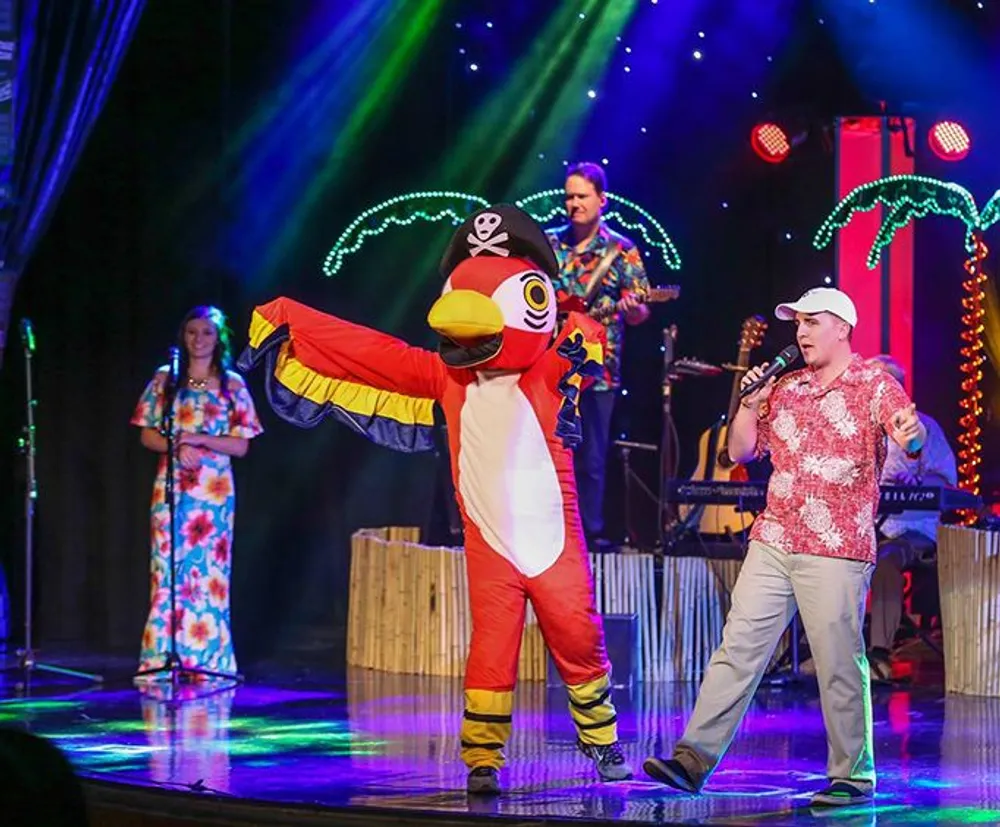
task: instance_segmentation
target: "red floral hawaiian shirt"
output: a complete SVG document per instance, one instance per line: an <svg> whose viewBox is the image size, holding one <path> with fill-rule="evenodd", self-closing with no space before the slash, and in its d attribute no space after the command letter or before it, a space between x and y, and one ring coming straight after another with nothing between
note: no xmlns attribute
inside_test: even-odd
<svg viewBox="0 0 1000 827"><path fill-rule="evenodd" d="M843 373L825 388L821 386L810 368L788 373L777 382L758 425L757 454L770 453L773 469L769 482L766 508L753 523L750 538L784 551L875 562L875 521L879 498L879 480L886 453L886 434L892 415L911 403L901 385L877 364L869 364L856 354Z"/></svg>

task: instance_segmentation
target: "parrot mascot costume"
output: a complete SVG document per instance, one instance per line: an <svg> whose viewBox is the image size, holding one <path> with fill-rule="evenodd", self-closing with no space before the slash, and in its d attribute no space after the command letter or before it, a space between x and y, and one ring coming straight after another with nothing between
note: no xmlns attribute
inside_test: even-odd
<svg viewBox="0 0 1000 827"><path fill-rule="evenodd" d="M601 373L604 327L583 314L571 312L557 332L556 258L540 226L521 209L503 204L478 210L456 231L442 259L443 291L428 313L428 325L441 336L438 352L413 347L389 335L336 318L283 297L254 309L248 346L239 363L244 371L266 360L268 401L279 416L300 427L312 427L329 415L382 445L405 452L432 449L433 403L441 405L447 426L455 491L464 525L472 630L466 670L461 744L470 793L499 793L498 772L511 731L513 696L527 600L531 599L543 638L565 683L580 750L593 761L602 780L626 780L633 774L619 745L602 624L594 603L592 575L578 509L571 448L580 440L578 401L581 390Z"/></svg>

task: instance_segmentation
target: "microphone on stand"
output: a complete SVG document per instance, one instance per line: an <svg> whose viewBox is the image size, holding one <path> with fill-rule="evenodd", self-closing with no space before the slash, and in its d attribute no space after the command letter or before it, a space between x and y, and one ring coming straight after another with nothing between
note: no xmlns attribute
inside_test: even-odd
<svg viewBox="0 0 1000 827"><path fill-rule="evenodd" d="M180 348L177 346L172 346L169 350L170 357L169 368L169 377L171 385L175 387L179 380L180 366Z"/></svg>
<svg viewBox="0 0 1000 827"><path fill-rule="evenodd" d="M739 397L741 399L754 392L764 385L773 377L785 370L799 358L800 352L796 345L790 345L784 348L758 379L740 390Z"/></svg>
<svg viewBox="0 0 1000 827"><path fill-rule="evenodd" d="M20 329L23 346L30 353L34 353L36 347L32 324L29 319L23 318L20 323Z"/></svg>
<svg viewBox="0 0 1000 827"><path fill-rule="evenodd" d="M169 359L168 364L168 374L164 389L167 401L172 401L179 389L180 375L180 348L177 346L171 346L168 350Z"/></svg>

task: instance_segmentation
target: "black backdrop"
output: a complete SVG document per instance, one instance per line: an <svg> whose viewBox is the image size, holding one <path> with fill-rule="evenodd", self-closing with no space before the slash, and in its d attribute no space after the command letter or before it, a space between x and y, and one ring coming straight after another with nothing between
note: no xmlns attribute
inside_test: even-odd
<svg viewBox="0 0 1000 827"><path fill-rule="evenodd" d="M350 158L337 159L336 183L324 190L285 257L264 273L235 267L217 237L233 233L241 202L269 197L267 181L236 188L242 156L225 151L287 70L288 53L271 46L299 28L315 4L262 0L232 4L221 0L151 0L110 99L17 296L14 316L30 315L38 336L36 387L39 401L38 620L43 639L104 651L135 651L147 609L147 508L156 458L139 447L137 430L127 425L132 408L190 305L207 302L221 305L232 317L239 351L252 305L282 293L389 330L415 343L431 344L421 319L438 288L436 273L412 273L412 263L443 247L448 230L401 229L386 243L370 244L336 281L323 278L319 267L336 233L370 203L410 189L463 183L428 180L428 172L452 145L481 94L462 86L454 46L457 4L449 4L391 108ZM681 131L667 129L677 112L652 113L649 126L663 137L647 153L612 172L612 187L652 208L677 241L686 267L678 276L650 267L655 281L681 281L683 301L656 310L653 322L629 334L626 383L632 392L620 403L616 431L650 443L659 441L659 330L670 321L680 325L679 353L721 362L734 358L740 320L819 282L832 269L832 255L814 251L807 240L831 205L833 163L828 142L813 140L778 168L755 161L745 140L752 120L720 112ZM390 454L333 425L300 432L277 420L263 405L261 376L248 377L267 431L236 464L238 499L233 593L235 638L243 664L313 649L332 664L342 663L350 532L361 526L425 523L432 501L433 458ZM931 221L918 233L920 358L917 401L953 433L955 363L951 348L957 334L960 230ZM835 49L801 4L798 37L766 92L775 106L806 107L814 118L871 108L845 76ZM23 461L11 448L23 418L23 364L13 346L0 375L0 543L16 612L20 604ZM729 380L684 381L675 393L683 472L692 468L697 434L725 407ZM399 319L384 325L388 300L396 284L413 290ZM608 510L612 526L620 527L621 497L613 460ZM764 353L780 349L790 335L772 322ZM502 156L489 180L500 183L519 158ZM560 185L562 168L556 165L540 187ZM585 138L579 155L601 152L600 143ZM638 459L639 470L651 485L653 464Z"/></svg>

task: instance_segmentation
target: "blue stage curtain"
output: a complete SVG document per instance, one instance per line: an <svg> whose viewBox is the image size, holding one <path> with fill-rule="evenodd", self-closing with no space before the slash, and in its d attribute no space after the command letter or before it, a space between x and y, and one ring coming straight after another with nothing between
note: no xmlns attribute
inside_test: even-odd
<svg viewBox="0 0 1000 827"><path fill-rule="evenodd" d="M8 194L0 216L0 363L5 348L11 305L19 277L44 231L100 113L144 7L146 0L13 0L17 16L13 82L13 159Z"/></svg>

